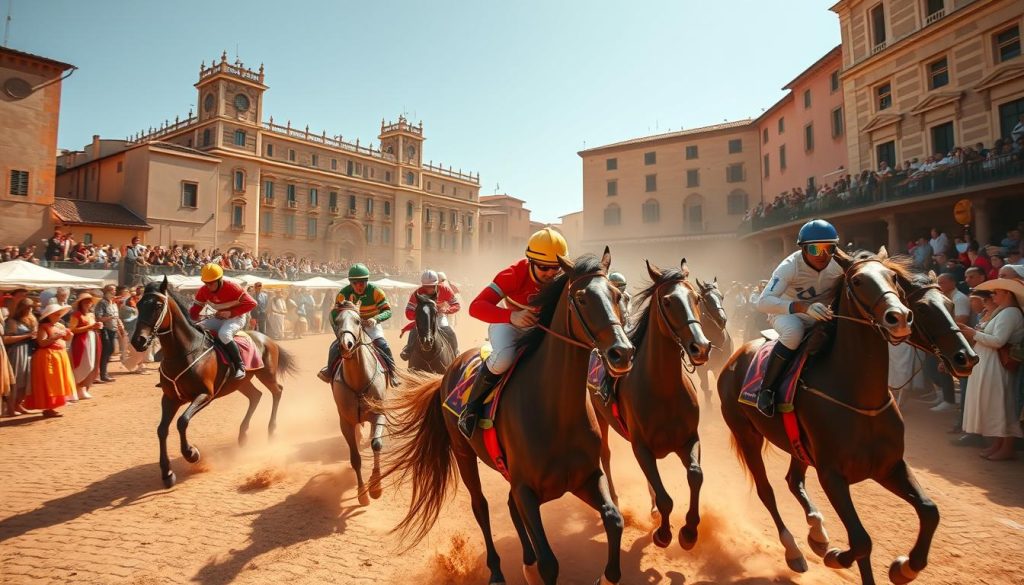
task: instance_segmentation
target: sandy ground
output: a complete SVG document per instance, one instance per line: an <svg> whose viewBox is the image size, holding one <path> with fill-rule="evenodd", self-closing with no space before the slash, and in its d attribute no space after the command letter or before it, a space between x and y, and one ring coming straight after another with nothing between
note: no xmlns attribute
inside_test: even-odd
<svg viewBox="0 0 1024 585"><path fill-rule="evenodd" d="M191 466L178 455L176 432L172 426L169 448L179 484L165 491L159 480L155 431L159 415L159 392L153 385L157 376L118 375L118 383L94 388L95 400L66 407L62 419L19 417L0 424L0 583L292 583L486 583L482 539L471 514L466 491L462 487L427 540L403 554L389 532L407 505L407 493L392 490L366 508L356 502L355 481L328 388L314 378L330 338L316 336L283 344L298 357L301 374L287 381L277 438L269 444L265 432L270 396L259 406L246 449L236 447L237 429L246 401L236 393L220 399L194 419L189 438L202 450L202 461ZM716 406L702 413L704 485L699 543L693 551L656 548L651 541L646 486L626 443L616 438L613 447L614 475L628 522L623 541L623 583L707 584L712 583L859 583L856 571L827 570L805 544L803 516L783 481L787 460L776 452L767 458L782 513L809 560L811 570L802 576L787 570L772 524L730 450L728 436ZM908 408L908 460L943 514L929 565L919 583L1024 584L1024 462L996 463L980 460L972 450L952 448L944 431L950 417ZM602 570L605 554L604 534L596 514L570 496L543 507L546 526L560 561L562 583L592 583ZM913 509L872 483L853 489L860 514L873 538L875 575L881 584L890 560L908 551L918 530ZM506 483L489 469L483 475L498 547L509 583L522 583L519 546L505 508ZM687 495L685 476L678 460L661 463L676 506L672 526L681 526ZM824 513L834 545L844 546L845 534L811 472L807 487ZM459 327L465 344L483 331Z"/></svg>

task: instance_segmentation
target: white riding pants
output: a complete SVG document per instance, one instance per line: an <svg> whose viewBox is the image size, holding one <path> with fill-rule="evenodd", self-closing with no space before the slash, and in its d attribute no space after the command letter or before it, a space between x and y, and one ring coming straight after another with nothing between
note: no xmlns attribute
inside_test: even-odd
<svg viewBox="0 0 1024 585"><path fill-rule="evenodd" d="M493 351L486 360L486 365L489 371L495 374L502 374L510 368L515 358L516 352L516 342L530 329L522 329L510 324L498 323L489 325L488 332L489 341Z"/></svg>
<svg viewBox="0 0 1024 585"><path fill-rule="evenodd" d="M210 317L203 320L200 324L201 327L216 334L222 344L226 344L232 341L236 333L244 328L248 319L248 314L244 314L237 317L226 319L222 319L215 317Z"/></svg>
<svg viewBox="0 0 1024 585"><path fill-rule="evenodd" d="M377 323L371 327L369 326L363 325L363 331L370 339L372 341L383 338L384 334L381 324Z"/></svg>
<svg viewBox="0 0 1024 585"><path fill-rule="evenodd" d="M788 314L776 315L770 322L779 335L779 341L786 347L792 350L797 350L806 330L816 322L814 318L802 313Z"/></svg>

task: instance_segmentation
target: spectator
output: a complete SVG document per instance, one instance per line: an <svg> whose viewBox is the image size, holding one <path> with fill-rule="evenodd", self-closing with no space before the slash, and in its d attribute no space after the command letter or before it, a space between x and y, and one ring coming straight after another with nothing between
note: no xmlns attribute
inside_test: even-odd
<svg viewBox="0 0 1024 585"><path fill-rule="evenodd" d="M947 234L936 227L931 228L931 238L929 242L933 255L945 254L949 252L951 248L951 243Z"/></svg>
<svg viewBox="0 0 1024 585"><path fill-rule="evenodd" d="M89 392L92 385L99 375L100 344L98 331L103 327L101 323L97 322L93 310L96 298L88 293L81 293L72 304L74 310L70 315L69 328L73 336L71 348L71 355L74 377L77 390L77 399L73 392L69 397L68 402L75 402L79 399L85 400L93 398Z"/></svg>
<svg viewBox="0 0 1024 585"><path fill-rule="evenodd" d="M74 375L66 348L67 341L72 338L72 334L59 319L71 310L71 306L51 304L42 309L36 340L37 348L31 358L31 377L30 386L31 392L25 402L26 409L42 409L44 417L60 416L56 409L64 406L66 396L74 395L75 389Z"/></svg>
<svg viewBox="0 0 1024 585"><path fill-rule="evenodd" d="M42 292L39 298L40 304L44 306L53 303L64 305L68 304L68 300L70 295L70 290L66 287L60 287L56 289L49 289Z"/></svg>
<svg viewBox="0 0 1024 585"><path fill-rule="evenodd" d="M270 300L269 295L263 290L263 286L261 282L256 282L253 287L253 291L252 295L257 304L253 312L254 317L256 321L258 332L266 334L268 312Z"/></svg>
<svg viewBox="0 0 1024 585"><path fill-rule="evenodd" d="M924 270L928 265L932 257L932 248L925 237L922 236L917 239L915 245L911 251L914 267L919 270Z"/></svg>
<svg viewBox="0 0 1024 585"><path fill-rule="evenodd" d="M101 351L99 367L99 378L95 383L105 383L114 381L108 373L108 366L114 351L116 342L119 336L123 331L123 326L120 320L118 308L115 301L116 287L112 285L106 285L103 290L103 297L97 304L95 310L95 318L102 326L99 332Z"/></svg>
<svg viewBox="0 0 1024 585"><path fill-rule="evenodd" d="M11 377L6 403L8 415L30 414L23 404L31 389L31 357L38 324L32 312L36 302L29 298L22 298L10 316L4 323L3 343L5 347L6 368L10 369Z"/></svg>
<svg viewBox="0 0 1024 585"><path fill-rule="evenodd" d="M27 289L19 288L12 291L9 297L0 309L0 315L5 321L18 305L23 298L27 297L28 293Z"/></svg>
<svg viewBox="0 0 1024 585"><path fill-rule="evenodd" d="M270 314L268 320L268 333L272 339L283 339L285 330L285 321L288 311L288 306L285 297L285 293L284 289L277 289L271 302Z"/></svg>

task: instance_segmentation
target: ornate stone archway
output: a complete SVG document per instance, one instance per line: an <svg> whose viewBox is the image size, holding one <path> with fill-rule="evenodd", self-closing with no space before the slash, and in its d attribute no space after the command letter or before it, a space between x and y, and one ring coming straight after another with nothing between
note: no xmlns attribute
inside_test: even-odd
<svg viewBox="0 0 1024 585"><path fill-rule="evenodd" d="M351 220L337 220L329 227L329 254L332 260L336 261L345 259L351 262L360 261L365 257L366 247L362 224Z"/></svg>

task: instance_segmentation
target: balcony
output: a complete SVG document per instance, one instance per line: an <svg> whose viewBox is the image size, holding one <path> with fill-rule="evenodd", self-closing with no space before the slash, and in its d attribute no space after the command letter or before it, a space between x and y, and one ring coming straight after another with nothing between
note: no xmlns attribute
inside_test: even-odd
<svg viewBox="0 0 1024 585"><path fill-rule="evenodd" d="M352 218L356 217L358 212L355 208L348 208L346 213L348 217L352 217Z"/></svg>
<svg viewBox="0 0 1024 585"><path fill-rule="evenodd" d="M936 11L926 16L926 26L934 23L942 19L945 15L945 8Z"/></svg>
<svg viewBox="0 0 1024 585"><path fill-rule="evenodd" d="M319 215L321 210L319 206L315 205L311 205L307 208L307 212L312 215Z"/></svg>
<svg viewBox="0 0 1024 585"><path fill-rule="evenodd" d="M297 201L295 200L287 200L286 203L286 207L289 209L297 209Z"/></svg>
<svg viewBox="0 0 1024 585"><path fill-rule="evenodd" d="M435 225L436 225L434 221L430 220L428 220L423 223L423 229L429 230L433 229Z"/></svg>
<svg viewBox="0 0 1024 585"><path fill-rule="evenodd" d="M244 224L236 224L232 223L229 227L230 230L234 232L243 232L245 228Z"/></svg>
<svg viewBox="0 0 1024 585"><path fill-rule="evenodd" d="M448 224L444 222L441 222L439 227L440 231L447 231L448 227Z"/></svg>
<svg viewBox="0 0 1024 585"><path fill-rule="evenodd" d="M873 46L871 53L873 55L878 53L885 49L887 45L887 41L883 41Z"/></svg>
<svg viewBox="0 0 1024 585"><path fill-rule="evenodd" d="M456 222L453 226L453 231L458 232L461 230L461 224L457 223Z"/></svg>
<svg viewBox="0 0 1024 585"><path fill-rule="evenodd" d="M275 198L272 196L264 196L262 200L262 202L263 206L268 207L274 207L275 205Z"/></svg>
<svg viewBox="0 0 1024 585"><path fill-rule="evenodd" d="M466 229L467 233L473 234L475 231L475 229L473 225L468 225Z"/></svg>
<svg viewBox="0 0 1024 585"><path fill-rule="evenodd" d="M382 216L383 221L386 222L391 222L393 218L394 217L390 214L386 214Z"/></svg>
<svg viewBox="0 0 1024 585"><path fill-rule="evenodd" d="M333 205L329 207L329 209L330 213L335 216L340 215L341 211L340 207L336 205Z"/></svg>

